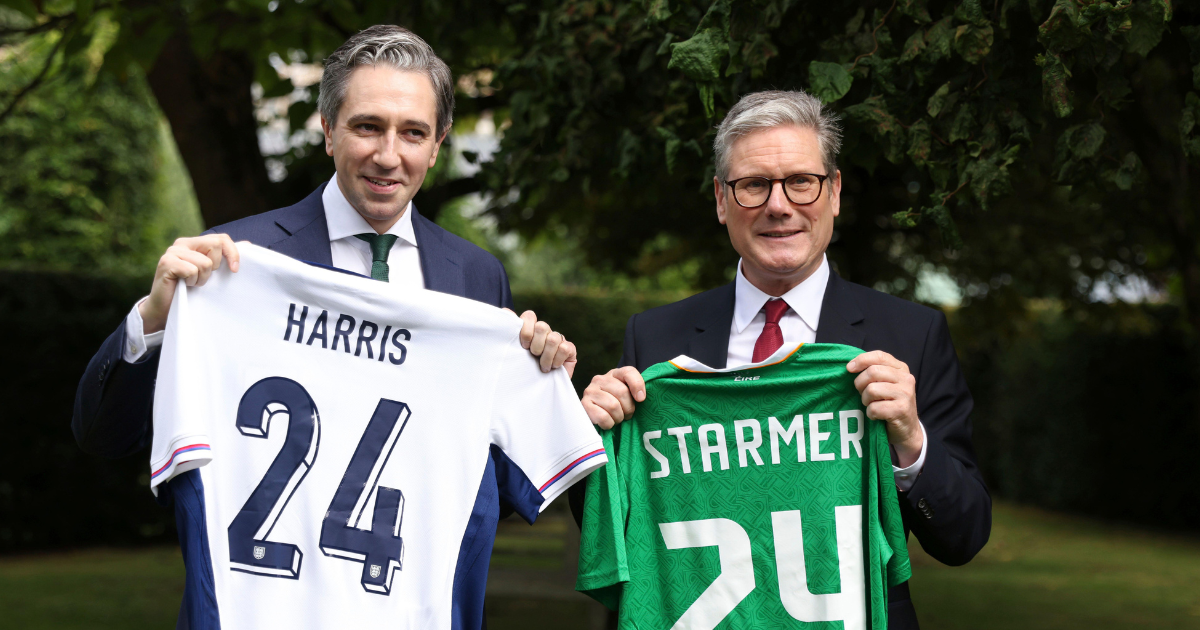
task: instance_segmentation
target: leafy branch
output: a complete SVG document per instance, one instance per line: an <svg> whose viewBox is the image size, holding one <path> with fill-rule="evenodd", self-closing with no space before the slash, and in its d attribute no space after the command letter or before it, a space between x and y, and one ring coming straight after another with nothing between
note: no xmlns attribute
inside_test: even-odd
<svg viewBox="0 0 1200 630"><path fill-rule="evenodd" d="M861 54L855 58L848 72L853 70L857 67L859 60L875 55L879 47L878 36L878 32L882 27L896 6L896 0L894 0L886 13L882 17L872 33L872 37L874 45L873 49L868 53Z"/></svg>
<svg viewBox="0 0 1200 630"><path fill-rule="evenodd" d="M48 55L46 60L38 74L33 80L16 92L3 111L0 111L0 124L2 124L13 111L23 98L43 83L53 66L59 51L69 37L63 36L58 39Z"/></svg>

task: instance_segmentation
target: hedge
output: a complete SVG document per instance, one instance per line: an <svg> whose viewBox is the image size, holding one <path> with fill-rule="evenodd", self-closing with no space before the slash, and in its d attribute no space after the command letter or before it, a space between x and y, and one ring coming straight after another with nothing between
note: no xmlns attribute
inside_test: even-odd
<svg viewBox="0 0 1200 630"><path fill-rule="evenodd" d="M1200 470L1192 453L1200 440L1200 415L1195 410L1196 373L1182 368L1196 362L1197 352L1160 324L1113 331L1051 317L1032 322L1018 345L966 352L963 360L976 401L975 445L992 494L1038 505L1176 529L1200 530ZM89 358L150 283L147 278L105 277L5 271L0 274L0 330L7 330L8 357L0 387L4 407L0 451L0 553L93 545L133 545L174 540L171 511L160 508L148 493L145 452L113 461L86 456L76 445L69 427L75 389ZM592 376L613 367L619 358L625 322L630 314L666 301L660 296L531 293L515 296L518 310L529 308L577 344L581 358L574 381L581 392ZM960 348L975 348L962 340L978 334L954 317Z"/></svg>

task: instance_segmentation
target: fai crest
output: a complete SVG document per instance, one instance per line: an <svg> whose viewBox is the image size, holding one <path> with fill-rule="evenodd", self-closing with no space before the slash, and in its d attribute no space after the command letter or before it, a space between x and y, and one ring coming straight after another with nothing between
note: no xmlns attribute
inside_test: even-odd
<svg viewBox="0 0 1200 630"><path fill-rule="evenodd" d="M378 578L381 572L381 566L373 564L370 567L370 574L371 578Z"/></svg>
<svg viewBox="0 0 1200 630"><path fill-rule="evenodd" d="M265 556L265 547L261 546L254 546L253 551L253 557L258 560L262 560Z"/></svg>

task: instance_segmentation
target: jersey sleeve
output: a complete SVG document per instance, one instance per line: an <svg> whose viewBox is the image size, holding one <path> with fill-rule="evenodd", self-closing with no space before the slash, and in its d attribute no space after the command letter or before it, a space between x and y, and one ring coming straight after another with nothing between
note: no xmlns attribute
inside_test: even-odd
<svg viewBox="0 0 1200 630"><path fill-rule="evenodd" d="M526 520L532 522L542 510L574 483L605 463L607 458L601 439L586 414L565 371L559 368L543 374L537 361L514 337L498 367L499 373L492 408L491 439L528 483L530 490L506 498Z"/></svg>
<svg viewBox="0 0 1200 630"><path fill-rule="evenodd" d="M617 610L623 584L629 581L630 575L626 550L624 525L628 514L628 501L623 478L618 469L617 457L613 454L604 466L594 472L587 482L583 518L576 590L585 593L612 610ZM613 442L614 431L619 431L619 425L615 430L602 432L606 452L615 453Z"/></svg>
<svg viewBox="0 0 1200 630"><path fill-rule="evenodd" d="M198 371L204 355L201 341L192 329L193 315L188 302L188 289L180 285L175 292L162 345L153 409L153 438L150 460L150 486L156 495L158 486L184 472L205 465L211 460L212 452L204 418L196 410L205 408L203 401L205 395L196 384L200 381Z"/></svg>

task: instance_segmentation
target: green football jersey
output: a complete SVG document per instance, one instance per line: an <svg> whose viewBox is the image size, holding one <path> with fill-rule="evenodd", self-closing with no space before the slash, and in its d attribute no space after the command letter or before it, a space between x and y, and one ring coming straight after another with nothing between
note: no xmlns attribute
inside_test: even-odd
<svg viewBox="0 0 1200 630"><path fill-rule="evenodd" d="M794 628L809 630L887 629L887 589L911 577L884 424L869 420L846 364L862 351L836 344L804 344L774 363L732 370L713 370L686 358L654 365L644 373L648 395L633 417L602 433L610 461L588 479L577 588L618 612L622 630Z"/></svg>

